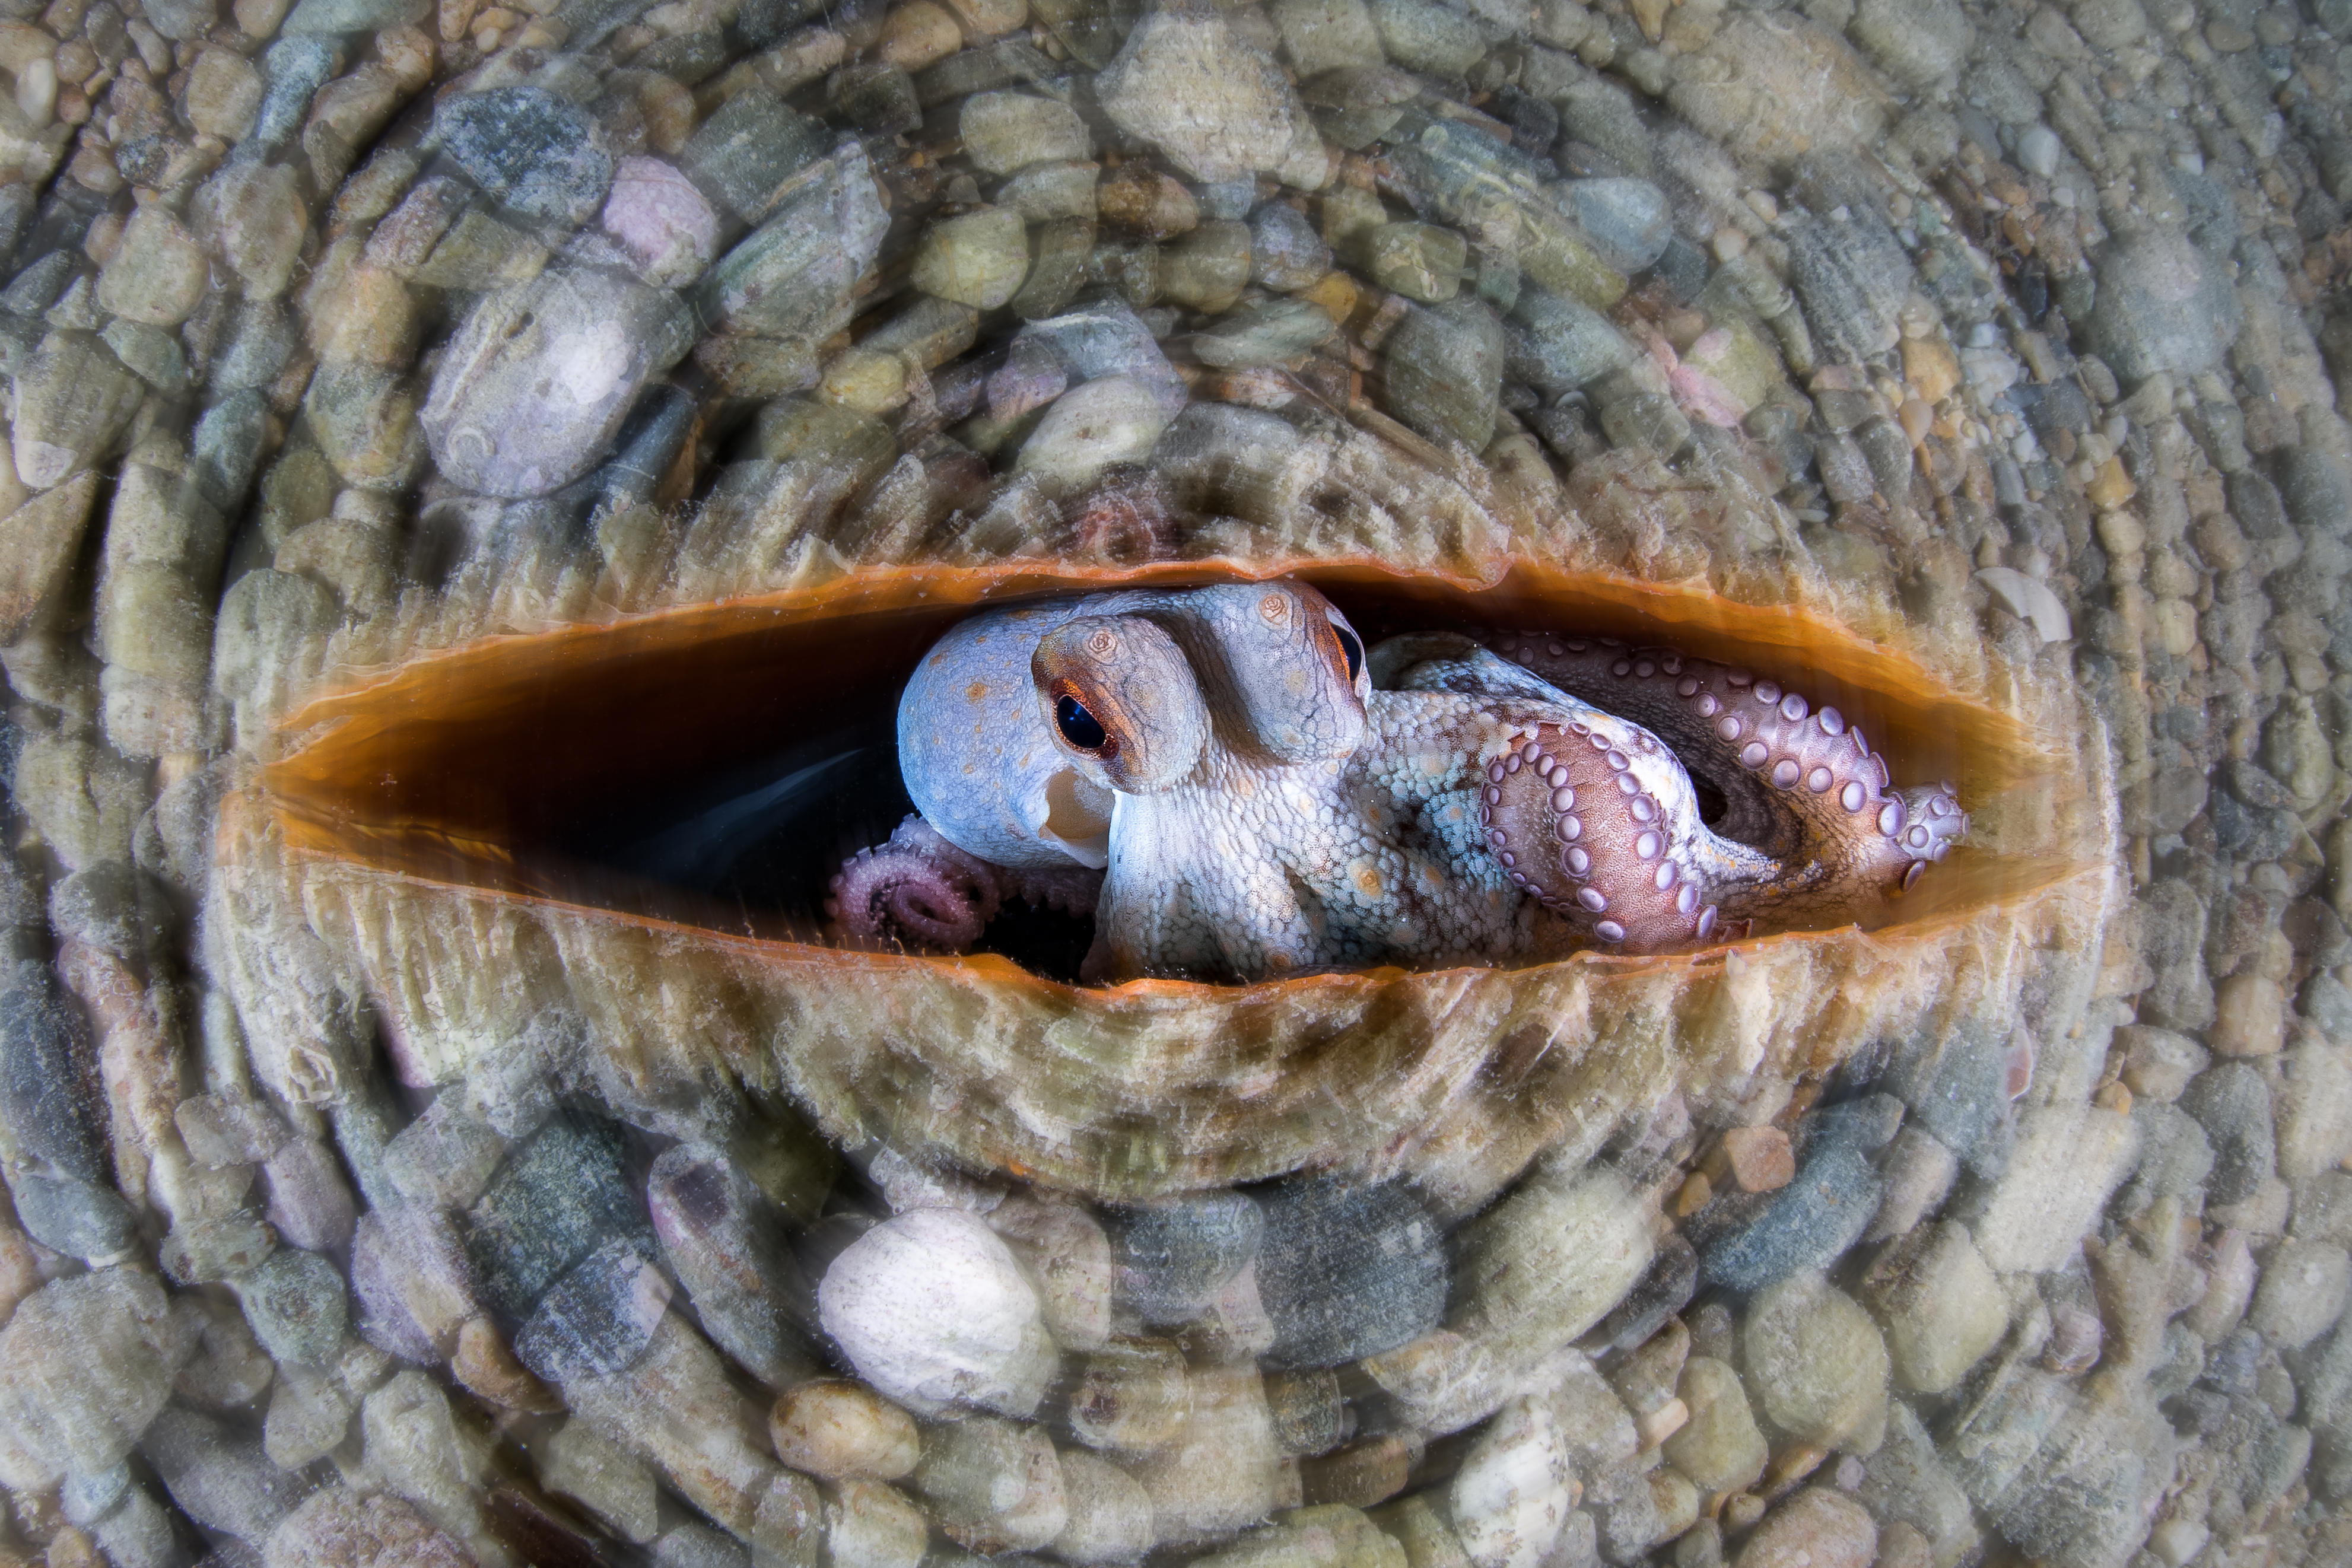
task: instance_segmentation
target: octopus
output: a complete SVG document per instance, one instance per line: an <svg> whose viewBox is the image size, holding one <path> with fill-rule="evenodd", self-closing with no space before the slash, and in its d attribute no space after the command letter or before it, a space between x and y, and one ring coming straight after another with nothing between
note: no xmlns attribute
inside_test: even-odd
<svg viewBox="0 0 2352 1568"><path fill-rule="evenodd" d="M1251 981L1336 968L1534 961L1588 946L1642 955L1702 945L1766 924L1839 925L1908 891L1964 837L1969 821L1949 782L1898 788L1862 732L1839 713L1750 670L1616 641L1527 631L1423 631L1367 645L1339 610L1310 585L1280 581L1112 592L985 612L957 624L923 657L897 709L899 767L918 811L881 847L858 852L834 880L828 907L847 935L957 948L971 944L1003 898L1015 895L1095 915L1085 979L1165 976Z"/></svg>

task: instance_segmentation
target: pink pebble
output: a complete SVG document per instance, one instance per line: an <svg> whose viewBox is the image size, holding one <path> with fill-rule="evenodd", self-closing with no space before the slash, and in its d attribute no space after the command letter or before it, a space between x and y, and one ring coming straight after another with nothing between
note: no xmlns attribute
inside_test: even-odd
<svg viewBox="0 0 2352 1568"><path fill-rule="evenodd" d="M717 242L717 218L712 207L692 183L673 167L656 159L634 156L622 159L601 216L604 229L630 253L648 282L662 287L677 287L692 280L709 266Z"/></svg>

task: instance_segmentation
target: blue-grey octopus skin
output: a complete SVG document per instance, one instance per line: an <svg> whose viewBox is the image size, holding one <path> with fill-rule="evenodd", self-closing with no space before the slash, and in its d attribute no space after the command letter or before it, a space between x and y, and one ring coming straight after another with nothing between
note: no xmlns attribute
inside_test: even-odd
<svg viewBox="0 0 2352 1568"><path fill-rule="evenodd" d="M845 866L832 906L850 933L962 946L978 927L947 884L992 909L999 890L1101 870L1087 979L1158 975L1247 980L1385 962L1426 967L1542 958L1587 945L1641 954L1706 942L1736 922L1835 923L1910 886L1966 832L1950 785L1896 790L1861 733L1839 716L1747 671L1668 652L1537 632L1423 632L1391 638L1368 652L1345 617L1311 586L1285 581L1113 592L981 613L957 625L925 655L898 710L900 768L922 821ZM1717 786L1727 807L1713 828L1703 821L1691 766ZM905 919L908 907L948 913L930 924Z"/></svg>

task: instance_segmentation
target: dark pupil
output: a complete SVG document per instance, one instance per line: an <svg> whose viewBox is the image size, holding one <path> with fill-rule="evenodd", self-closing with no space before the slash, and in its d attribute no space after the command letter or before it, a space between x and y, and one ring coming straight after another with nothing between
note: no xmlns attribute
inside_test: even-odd
<svg viewBox="0 0 2352 1568"><path fill-rule="evenodd" d="M1101 749L1108 737L1103 727L1075 696L1066 695L1058 698L1055 708L1056 724L1062 736L1073 747L1084 752Z"/></svg>
<svg viewBox="0 0 2352 1568"><path fill-rule="evenodd" d="M1362 667L1363 649L1359 638L1348 628L1334 622L1333 628L1338 636L1345 656L1349 677L1351 683L1359 677Z"/></svg>

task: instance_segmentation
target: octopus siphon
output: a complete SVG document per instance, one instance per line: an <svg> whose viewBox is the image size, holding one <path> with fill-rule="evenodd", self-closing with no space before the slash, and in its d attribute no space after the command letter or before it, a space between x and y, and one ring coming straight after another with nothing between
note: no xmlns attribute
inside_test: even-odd
<svg viewBox="0 0 2352 1568"><path fill-rule="evenodd" d="M848 936L967 947L1006 895L1095 915L1087 980L1162 976L1249 981L1339 967L1535 961L1586 946L1643 954L1722 940L1756 924L1839 924L1909 888L1965 834L1968 821L1949 784L1895 789L1883 758L1840 713L1741 668L1621 643L1535 632L1414 632L1367 647L1343 614L1312 586L1285 580L1107 593L984 612L957 624L923 657L897 712L900 769L920 817L844 864L827 904Z"/></svg>

